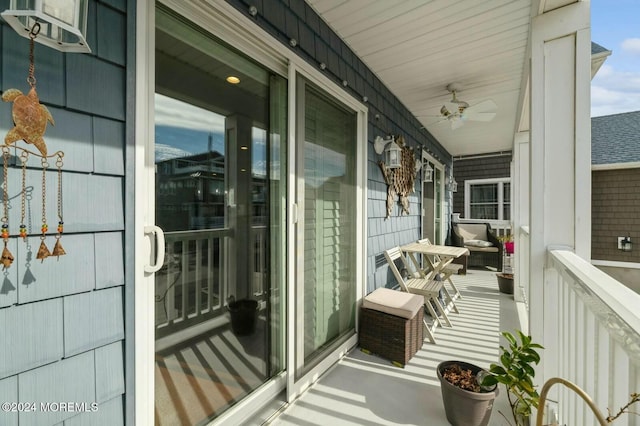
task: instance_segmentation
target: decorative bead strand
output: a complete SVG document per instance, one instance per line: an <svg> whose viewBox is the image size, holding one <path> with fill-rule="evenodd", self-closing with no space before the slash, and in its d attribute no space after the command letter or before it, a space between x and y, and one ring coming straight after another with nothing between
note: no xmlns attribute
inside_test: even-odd
<svg viewBox="0 0 640 426"><path fill-rule="evenodd" d="M60 242L61 237L63 232L63 227L64 223L63 221L62 198L62 179L63 153L58 151L57 155L56 166L58 170L57 204L58 224L57 229L56 242L52 251L52 255L58 257L67 254L66 253Z"/></svg>
<svg viewBox="0 0 640 426"><path fill-rule="evenodd" d="M3 216L0 220L2 223L2 227L0 233L4 243L4 247L0 256L0 262L5 270L10 267L14 260L12 253L8 250L8 241L10 236L9 227L9 216L8 211L9 207L8 205L9 201L8 194L8 166L11 156L9 148L5 146L2 148L3 158L3 175L4 181L2 186L3 192Z"/></svg>
<svg viewBox="0 0 640 426"><path fill-rule="evenodd" d="M26 207L27 188L26 187L26 167L29 155L28 151L23 151L20 156L22 164L22 180L21 203L21 219L19 231L19 235L26 243L27 235L27 227L25 223Z"/></svg>
<svg viewBox="0 0 640 426"><path fill-rule="evenodd" d="M49 165L46 157L43 157L41 161L42 169L42 223L41 230L42 234L40 238L41 242L40 246L38 250L36 258L41 260L43 262L45 258L49 257L51 254L45 244L46 234L48 230L48 226L46 220L46 171Z"/></svg>

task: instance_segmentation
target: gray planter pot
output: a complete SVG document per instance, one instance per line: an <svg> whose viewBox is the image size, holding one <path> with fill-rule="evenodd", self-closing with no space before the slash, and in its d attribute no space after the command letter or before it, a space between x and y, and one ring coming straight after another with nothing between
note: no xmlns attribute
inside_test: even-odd
<svg viewBox="0 0 640 426"><path fill-rule="evenodd" d="M498 388L495 386L493 391L483 392L473 392L462 389L448 382L443 376L444 369L451 365L456 364L460 365L464 369L470 369L474 375L481 371L481 368L472 364L461 361L445 361L437 365L437 375L441 385L441 389L444 406L447 419L452 426L484 426L488 425L491 415L494 401L498 394Z"/></svg>
<svg viewBox="0 0 640 426"><path fill-rule="evenodd" d="M499 273L497 274L496 274L498 282L498 284L500 292L507 294L513 294L514 292L514 279L512 275L508 277L503 274Z"/></svg>

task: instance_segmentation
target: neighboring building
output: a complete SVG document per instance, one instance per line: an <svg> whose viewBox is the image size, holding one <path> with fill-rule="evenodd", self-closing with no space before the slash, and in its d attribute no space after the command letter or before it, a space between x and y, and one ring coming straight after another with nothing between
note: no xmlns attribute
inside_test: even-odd
<svg viewBox="0 0 640 426"><path fill-rule="evenodd" d="M592 263L635 291L640 293L640 246L635 244L640 242L640 139L640 111L636 111L592 118ZM630 237L633 248L629 251L624 251L619 248L618 240L622 237Z"/></svg>

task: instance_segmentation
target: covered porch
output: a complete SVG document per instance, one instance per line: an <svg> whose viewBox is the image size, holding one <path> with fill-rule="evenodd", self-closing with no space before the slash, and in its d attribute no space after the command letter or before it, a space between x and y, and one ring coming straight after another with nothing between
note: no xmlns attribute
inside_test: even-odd
<svg viewBox="0 0 640 426"><path fill-rule="evenodd" d="M523 328L518 315L518 305L511 295L499 293L494 272L471 269L466 276L455 276L454 279L463 297L456 301L461 314L450 314L453 327L437 328L437 344L430 344L426 338L423 346L404 368L399 368L382 358L364 353L357 347L353 349L309 390L269 422L274 425L379 425L383 424L448 425L441 397L440 384L436 375L436 366L442 361L461 360L487 368L499 358L501 340L500 331L512 331ZM509 404L502 388L493 410L491 425L507 424L498 411L511 418Z"/></svg>
<svg viewBox="0 0 640 426"><path fill-rule="evenodd" d="M507 344L500 335L500 331L530 330L527 308L524 303L515 301L513 296L498 292L495 272L470 269L467 275L453 277L463 297L456 302L461 313L450 315L453 327L439 328L437 345L426 342L404 368L398 368L382 358L362 353L357 346L350 351L303 395L265 421L268 425L373 425L384 424L447 425L436 369L438 363L448 360L463 360L485 368L499 359L499 346ZM640 382L640 296L568 250L548 250L545 272L551 279L545 293L545 316L554 318L553 324L545 328L545 349L540 351L545 369L537 368L536 382L539 393L545 381L552 377L559 377L574 383L587 394L604 417L617 414L631 399L631 394L638 393ZM546 401L539 407L544 410L543 424L597 424L595 414L576 393L565 387L557 385L551 388ZM509 405L503 385L493 408L490 425L509 425L501 413L512 422ZM615 422L622 425L638 425L637 407L631 406ZM515 289L524 293L516 298L526 297L529 289ZM262 424L266 419L256 418L254 424Z"/></svg>

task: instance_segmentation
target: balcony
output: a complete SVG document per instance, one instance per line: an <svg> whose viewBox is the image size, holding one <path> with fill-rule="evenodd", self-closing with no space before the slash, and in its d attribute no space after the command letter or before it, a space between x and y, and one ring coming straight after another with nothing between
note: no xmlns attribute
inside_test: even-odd
<svg viewBox="0 0 640 426"><path fill-rule="evenodd" d="M447 425L435 368L443 360L461 359L486 367L499 358L500 330L528 329L524 303L516 303L511 296L499 293L495 276L490 272L471 270L467 276L454 277L463 297L458 302L460 314L451 314L452 328L439 328L436 333L437 344L426 343L404 369L393 366L386 360L366 354L355 348L303 395L283 410L270 424L276 425L300 425L333 424L348 425L409 424ZM606 275L570 251L552 250L547 252L548 260L545 283L545 315L554 318L556 327L544 329L543 362L537 370L537 383L541 386L546 378L561 377L574 382L588 393L605 416L608 408L615 413L628 402L631 393L640 391L640 316L637 308L640 304L640 296ZM593 414L578 396L567 389L557 386L551 389L546 407L549 416L544 423L550 422L553 416L563 424L597 424ZM506 393L503 388L495 404L490 425L508 424L499 412L511 419ZM615 422L621 425L637 425L638 416L625 414Z"/></svg>

